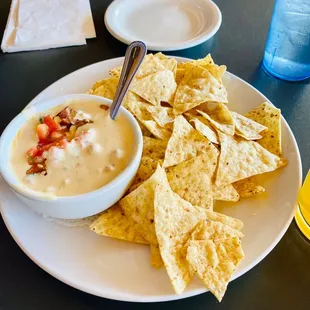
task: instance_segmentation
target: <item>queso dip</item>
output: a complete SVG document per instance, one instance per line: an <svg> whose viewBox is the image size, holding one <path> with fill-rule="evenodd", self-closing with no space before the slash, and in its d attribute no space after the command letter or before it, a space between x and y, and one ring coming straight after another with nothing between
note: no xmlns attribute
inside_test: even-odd
<svg viewBox="0 0 310 310"><path fill-rule="evenodd" d="M22 128L15 139L11 153L11 164L15 173L22 184L31 190L49 193L58 196L71 196L90 192L100 188L111 181L126 168L132 158L136 144L133 130L129 122L123 115L119 114L115 120L110 119L108 107L92 101L72 101L67 105L63 105L43 114L32 117Z"/></svg>

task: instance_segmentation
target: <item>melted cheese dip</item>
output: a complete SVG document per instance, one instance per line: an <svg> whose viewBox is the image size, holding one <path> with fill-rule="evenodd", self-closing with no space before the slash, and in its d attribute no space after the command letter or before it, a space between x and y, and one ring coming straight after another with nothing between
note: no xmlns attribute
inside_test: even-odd
<svg viewBox="0 0 310 310"><path fill-rule="evenodd" d="M68 107L77 111L76 117L83 119L90 119L94 121L78 128L76 134L76 138L67 143L64 149L53 147L43 153L43 157L46 158L46 173L25 175L30 166L27 162L27 158L26 153L28 149L36 146L38 142L38 138L36 134L36 127L39 123L39 116L34 117L27 122L20 131L13 144L11 155L11 165L17 176L24 186L35 191L44 192L58 196L71 196L90 192L100 188L111 181L124 170L131 160L134 152L136 143L133 131L128 120L120 113L114 121L109 117L109 111L101 108L97 102L75 101L68 105ZM64 106L45 113L46 114L56 115Z"/></svg>

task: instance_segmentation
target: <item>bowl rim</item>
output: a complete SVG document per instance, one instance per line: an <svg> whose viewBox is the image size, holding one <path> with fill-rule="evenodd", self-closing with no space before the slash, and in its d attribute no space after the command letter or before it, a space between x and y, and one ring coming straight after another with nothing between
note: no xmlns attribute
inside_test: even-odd
<svg viewBox="0 0 310 310"><path fill-rule="evenodd" d="M14 184L15 179L18 183L18 178L14 176L14 172L10 165L4 166L4 161L0 159L0 174L12 190L23 196L33 200L45 202L51 202L55 201L60 202L67 202L73 199L86 200L89 198L101 195L112 190L119 185L130 171L132 167L135 163L137 158L140 160L142 156L143 142L143 138L141 129L137 121L131 113L122 106L121 105L119 112L125 116L133 130L136 140L136 147L128 164L123 171L122 171L112 180L98 189L86 193L70 196L59 196L46 194L29 189L25 187ZM19 114L14 117L6 127L0 137L0 158L4 152L10 152L14 140L13 138L9 144L4 145L7 136L11 131L15 132L14 137L28 120L27 113L29 110L31 117L37 114L61 105L63 104L59 101L74 100L89 100L96 101L111 106L113 101L107 98L88 94L69 94L67 95L53 97L36 103L30 106L27 105ZM17 127L16 123L21 121L21 123Z"/></svg>

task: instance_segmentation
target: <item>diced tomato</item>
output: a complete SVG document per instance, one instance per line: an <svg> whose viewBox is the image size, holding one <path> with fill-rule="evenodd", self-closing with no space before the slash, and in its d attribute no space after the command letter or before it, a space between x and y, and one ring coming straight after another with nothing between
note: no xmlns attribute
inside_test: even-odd
<svg viewBox="0 0 310 310"><path fill-rule="evenodd" d="M64 148L67 142L67 141L64 137L64 140L62 137L57 140L51 143L43 145L38 146L38 151L39 149L38 156L40 156L44 151L48 151L51 147L55 146L60 148Z"/></svg>
<svg viewBox="0 0 310 310"><path fill-rule="evenodd" d="M49 134L49 127L45 124L39 124L36 129L37 135L38 135L39 141L43 141L46 140Z"/></svg>
<svg viewBox="0 0 310 310"><path fill-rule="evenodd" d="M26 154L29 156L34 157L37 155L38 151L38 150L35 146L34 148L30 148L27 152Z"/></svg>
<svg viewBox="0 0 310 310"><path fill-rule="evenodd" d="M44 117L43 121L48 127L51 134L52 132L60 129L60 125L49 115L45 117Z"/></svg>

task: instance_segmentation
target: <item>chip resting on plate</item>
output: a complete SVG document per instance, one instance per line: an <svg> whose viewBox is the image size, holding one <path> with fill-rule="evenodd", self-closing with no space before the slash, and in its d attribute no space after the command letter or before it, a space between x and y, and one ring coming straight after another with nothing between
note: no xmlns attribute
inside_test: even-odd
<svg viewBox="0 0 310 310"><path fill-rule="evenodd" d="M154 205L155 213L155 228L160 250L161 256L164 262L168 275L176 293L181 294L192 279L193 274L186 260L186 249L185 245L197 223L206 218L202 208L196 208L176 194L169 188L159 184L156 188Z"/></svg>
<svg viewBox="0 0 310 310"><path fill-rule="evenodd" d="M173 72L169 70L165 70L163 71L159 71L150 75L148 75L140 79L136 79L132 86L130 87L131 91L132 91L144 99L148 102L154 105L160 105L161 101L166 102L172 102L177 85L175 81Z"/></svg>
<svg viewBox="0 0 310 310"><path fill-rule="evenodd" d="M146 180L155 172L158 165L159 161L145 156L144 155L141 159L140 165L137 172L132 184L133 185L140 183Z"/></svg>
<svg viewBox="0 0 310 310"><path fill-rule="evenodd" d="M198 155L202 153L207 149L210 142L189 124L183 116L178 116L175 120L172 134L168 142L164 160L163 167L167 167L179 164L183 161L187 160Z"/></svg>
<svg viewBox="0 0 310 310"><path fill-rule="evenodd" d="M252 178L248 178L241 180L234 183L233 182L233 186L236 190L240 196L240 197L244 198L260 194L266 191L265 190L263 187L256 183L254 179Z"/></svg>
<svg viewBox="0 0 310 310"><path fill-rule="evenodd" d="M241 245L240 239L237 234L233 235L231 228L220 223L210 222L205 224L204 233L206 240L190 240L187 250L187 255L186 257L190 265L198 276L209 290L213 293L218 300L221 301L224 295L231 277L236 268L244 257L244 254Z"/></svg>
<svg viewBox="0 0 310 310"><path fill-rule="evenodd" d="M205 118L201 116L195 116L197 117L193 117L190 119L190 123L194 124L195 129L208 139L211 142L217 144L219 144L219 142L217 134L214 130L209 124L207 120Z"/></svg>
<svg viewBox="0 0 310 310"><path fill-rule="evenodd" d="M236 131L236 135L240 136L247 140L257 140L262 138L262 135L259 134L263 131L267 131L269 129L268 128L246 117L235 112L231 112L234 122Z"/></svg>
<svg viewBox="0 0 310 310"><path fill-rule="evenodd" d="M180 83L177 88L174 99L173 106L178 114L181 114L203 103L208 101L223 102L227 102L227 93L225 87L215 78L212 75L209 71L202 67L196 65L192 63L187 63L184 67L185 70L184 75Z"/></svg>
<svg viewBox="0 0 310 310"><path fill-rule="evenodd" d="M153 268L158 269L164 267L164 264L162 259L161 256L158 244L157 246L151 244L150 247L150 263Z"/></svg>
<svg viewBox="0 0 310 310"><path fill-rule="evenodd" d="M114 98L118 84L119 80L120 79L113 77L106 79L96 82L92 88L88 93L91 94L99 96L105 97L112 100Z"/></svg>
<svg viewBox="0 0 310 310"><path fill-rule="evenodd" d="M287 164L287 161L269 152L256 142L252 141L248 141L241 138L230 136L219 132L219 136L221 144L221 150L216 179L216 185L218 186L226 184L230 184L251 176L268 172L273 171Z"/></svg>
<svg viewBox="0 0 310 310"><path fill-rule="evenodd" d="M166 70L165 66L163 65L159 59L152 54L149 54L145 56L145 57L135 77L135 78L139 79L149 75L157 72L160 71ZM111 70L110 71L110 75L119 78L121 72L122 66L120 66Z"/></svg>
<svg viewBox="0 0 310 310"><path fill-rule="evenodd" d="M260 105L254 109L244 114L247 117L268 128L268 131L264 133L264 137L257 142L272 153L278 156L282 155L281 134L281 111L271 104L267 102L265 102Z"/></svg>
<svg viewBox="0 0 310 310"><path fill-rule="evenodd" d="M105 236L119 239L131 242L147 244L148 243L141 235L137 229L134 222L130 221L125 215L123 211L118 204L116 204L103 213L100 217L91 224L89 228L97 234Z"/></svg>
<svg viewBox="0 0 310 310"><path fill-rule="evenodd" d="M167 141L163 141L161 140L143 136L143 151L142 156L146 156L155 160L164 159L166 147L167 147Z"/></svg>
<svg viewBox="0 0 310 310"><path fill-rule="evenodd" d="M220 131L229 135L234 135L235 131L235 128L234 121L230 112L227 106L223 103L209 102L210 103L205 103L201 105L197 108L197 112L203 116L206 120L210 122L211 125L219 131Z"/></svg>
<svg viewBox="0 0 310 310"><path fill-rule="evenodd" d="M212 190L214 173L217 166L217 161L219 152L211 143L204 153L189 160L183 162L169 169L167 173L167 177L170 185L173 191L192 204L197 205L212 210L213 208L213 195Z"/></svg>
<svg viewBox="0 0 310 310"><path fill-rule="evenodd" d="M164 169L158 166L155 172L149 179L144 182L137 188L119 201L121 207L127 217L135 222L141 235L151 244L156 245L158 244L155 232L154 217L154 197L156 185L161 184L164 188L169 188L169 184Z"/></svg>
<svg viewBox="0 0 310 310"><path fill-rule="evenodd" d="M213 198L214 200L225 201L231 201L236 202L240 200L240 196L236 189L230 184L225 184L227 185L218 186L214 185L212 189L213 194Z"/></svg>

